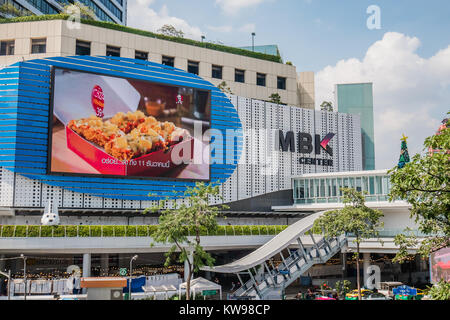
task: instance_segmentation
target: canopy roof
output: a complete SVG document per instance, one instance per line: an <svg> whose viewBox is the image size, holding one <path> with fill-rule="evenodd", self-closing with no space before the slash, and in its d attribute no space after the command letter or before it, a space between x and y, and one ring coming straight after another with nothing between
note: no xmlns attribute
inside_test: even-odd
<svg viewBox="0 0 450 320"><path fill-rule="evenodd" d="M197 292L204 290L221 290L221 285L218 284L201 277L199 277L190 281L191 286L190 289L192 290L199 291ZM180 284L180 289L186 289L187 283L188 282L183 282L185 283Z"/></svg>

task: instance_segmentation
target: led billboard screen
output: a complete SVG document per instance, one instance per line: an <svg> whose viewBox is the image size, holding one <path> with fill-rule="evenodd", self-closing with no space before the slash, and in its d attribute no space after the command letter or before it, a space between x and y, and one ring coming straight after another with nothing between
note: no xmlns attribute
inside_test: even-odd
<svg viewBox="0 0 450 320"><path fill-rule="evenodd" d="M202 141L203 132L210 128L210 91L186 87L168 85L133 79L107 76L93 73L58 68L54 68L52 75L52 104L50 120L50 138L49 173L122 176L144 178L164 178L208 181L210 177L209 159L205 159L209 152L209 142Z"/></svg>

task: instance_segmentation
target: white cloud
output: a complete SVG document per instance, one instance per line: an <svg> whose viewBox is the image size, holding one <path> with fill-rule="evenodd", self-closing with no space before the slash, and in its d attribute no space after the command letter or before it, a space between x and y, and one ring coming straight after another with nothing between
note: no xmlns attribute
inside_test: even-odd
<svg viewBox="0 0 450 320"><path fill-rule="evenodd" d="M207 26L208 29L215 32L226 33L228 33L232 31L233 29L233 27L228 25L223 25L225 26Z"/></svg>
<svg viewBox="0 0 450 320"><path fill-rule="evenodd" d="M224 12L228 14L232 14L236 13L241 10L241 9L250 7L255 6L261 3L266 0L216 0L216 4L218 4Z"/></svg>
<svg viewBox="0 0 450 320"><path fill-rule="evenodd" d="M180 29L185 33L185 37L200 40L203 33L198 27L192 26L184 20L170 15L167 6L163 5L159 12L156 11L150 7L154 2L154 0L134 0L128 2L128 26L155 32L164 25L167 24L173 25L176 29Z"/></svg>
<svg viewBox="0 0 450 320"><path fill-rule="evenodd" d="M245 33L250 33L255 32L256 27L255 24L249 23L250 24L246 24L239 28L239 31Z"/></svg>
<svg viewBox="0 0 450 320"><path fill-rule="evenodd" d="M422 152L424 138L434 133L449 109L450 91L450 45L446 48L441 50L428 59L421 57L416 52L421 44L419 39L394 32L387 32L381 40L376 42L367 51L365 57L361 60L354 58L339 61L335 66L328 66L316 74L316 106L320 105L322 101L334 101L334 85L340 83L373 82L376 168L392 168L397 164L400 150L400 138L403 133L409 137L408 146L410 155Z"/></svg>

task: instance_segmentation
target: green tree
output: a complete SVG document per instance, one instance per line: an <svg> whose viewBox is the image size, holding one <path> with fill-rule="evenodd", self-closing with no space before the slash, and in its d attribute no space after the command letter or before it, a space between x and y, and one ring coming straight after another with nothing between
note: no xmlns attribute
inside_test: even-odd
<svg viewBox="0 0 450 320"><path fill-rule="evenodd" d="M281 100L281 96L277 93L272 93L269 97L269 102L277 104L283 104Z"/></svg>
<svg viewBox="0 0 450 320"><path fill-rule="evenodd" d="M337 281L335 284L335 289L337 292L340 298L344 297L345 299L345 295L350 291L351 282L347 280L342 280L344 281Z"/></svg>
<svg viewBox="0 0 450 320"><path fill-rule="evenodd" d="M174 257L178 253L178 262L183 263L187 262L188 270L186 293L187 300L190 300L190 284L193 274L206 265L213 266L214 260L210 254L204 250L201 244L201 234L215 233L218 226L216 219L222 209L227 209L225 205L209 206L209 199L212 197L221 197L219 193L219 187L210 184L196 183L195 187L191 187L186 190L183 195L187 203L181 204L172 199L167 199L159 201L158 205L145 211L151 210L160 212L159 223L156 230L153 234L153 240L160 243L168 243L173 244L166 254L165 266L169 266L172 262ZM187 236L189 231L192 236Z"/></svg>
<svg viewBox="0 0 450 320"><path fill-rule="evenodd" d="M396 167L389 171L391 183L390 200L401 199L411 204L411 216L419 226L419 231L425 234L425 238L421 241L407 229L404 234L397 235L394 242L400 247L394 261L402 263L410 256L409 248L418 247L418 252L422 257L426 258L433 252L450 245L450 123L447 118L438 134L426 138L424 144L426 152L422 155L418 153L412 157L411 162L405 164L403 168Z"/></svg>
<svg viewBox="0 0 450 320"><path fill-rule="evenodd" d="M223 92L229 94L233 94L232 90L231 89L227 84L226 81L222 81L217 87Z"/></svg>
<svg viewBox="0 0 450 320"><path fill-rule="evenodd" d="M433 300L450 300L450 282L444 281L446 280L441 280L441 281L433 285L428 292L428 294L431 298Z"/></svg>
<svg viewBox="0 0 450 320"><path fill-rule="evenodd" d="M341 188L344 208L336 210L332 210L325 212L322 216L315 220L312 232L322 234L326 237L337 237L343 234L349 234L353 237L356 244L356 253L355 253L357 273L357 284L359 300L361 300L360 271L359 266L360 244L364 239L378 237L378 231L384 224L379 220L384 214L379 210L370 208L365 205L365 197L363 193L351 188Z"/></svg>
<svg viewBox="0 0 450 320"><path fill-rule="evenodd" d="M97 17L93 10L89 7L83 4L78 1L76 1L72 4L68 4L63 7L63 13L71 15L76 14L79 12L81 18L89 20L97 20Z"/></svg>
<svg viewBox="0 0 450 320"><path fill-rule="evenodd" d="M332 102L323 101L321 105L320 106L320 110L322 111L326 111L333 112L333 109Z"/></svg>
<svg viewBox="0 0 450 320"><path fill-rule="evenodd" d="M177 30L174 26L167 24L165 25L163 25L159 30L158 28L157 33L168 36L180 38L184 38L184 32L181 30Z"/></svg>

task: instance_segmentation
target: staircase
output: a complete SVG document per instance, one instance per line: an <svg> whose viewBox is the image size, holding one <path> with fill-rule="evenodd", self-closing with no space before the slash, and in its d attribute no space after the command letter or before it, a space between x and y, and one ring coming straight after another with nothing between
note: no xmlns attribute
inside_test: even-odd
<svg viewBox="0 0 450 320"><path fill-rule="evenodd" d="M344 235L340 237L328 240L323 238L312 247L308 249L304 249L300 242L300 248L289 255L277 268L271 270L265 265L268 272L264 274L264 278L262 282L257 284L252 278L248 281L233 294L234 297L250 297L257 300L272 300L281 299L283 289L287 287L314 265L324 263L340 251L347 241Z"/></svg>

